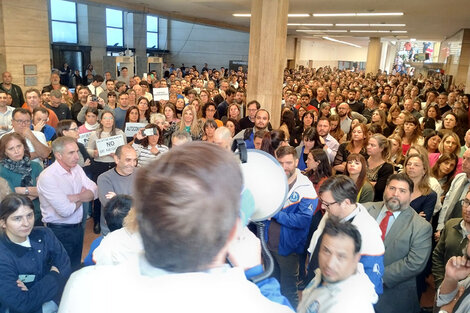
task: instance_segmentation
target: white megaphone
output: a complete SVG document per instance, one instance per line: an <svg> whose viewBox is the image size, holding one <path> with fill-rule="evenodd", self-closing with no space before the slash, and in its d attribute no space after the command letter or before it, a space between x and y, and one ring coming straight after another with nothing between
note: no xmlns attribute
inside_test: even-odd
<svg viewBox="0 0 470 313"><path fill-rule="evenodd" d="M236 152L239 154L244 182L244 190L242 196L240 212L241 219L243 224L247 225L249 221L255 222L257 229L257 234L261 241L262 251L265 262L265 272L251 279L254 282L260 281L270 276L274 268L272 256L267 248L264 238L264 221L273 216L282 209L288 194L288 186L286 174L276 159L264 151L252 149L247 150L243 139L235 139L232 145L232 151Z"/></svg>
<svg viewBox="0 0 470 313"><path fill-rule="evenodd" d="M232 146L232 150L238 152L241 162L241 166L244 183L244 189L242 197L241 210L241 214L242 222L246 225L248 221L257 222L264 221L275 215L282 208L288 194L288 186L286 174L283 169L275 158L269 154L261 150L251 149L246 150L244 140L236 139Z"/></svg>

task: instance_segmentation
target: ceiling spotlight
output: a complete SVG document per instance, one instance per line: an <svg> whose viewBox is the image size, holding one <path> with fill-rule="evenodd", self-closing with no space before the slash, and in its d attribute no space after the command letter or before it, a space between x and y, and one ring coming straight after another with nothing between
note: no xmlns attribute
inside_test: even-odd
<svg viewBox="0 0 470 313"><path fill-rule="evenodd" d="M288 14L288 17L308 17L311 15L309 14Z"/></svg>
<svg viewBox="0 0 470 313"><path fill-rule="evenodd" d="M339 43L355 47L360 48L361 48L361 46L348 42L342 41L328 37L325 36L321 38L323 38L323 39Z"/></svg>
<svg viewBox="0 0 470 313"><path fill-rule="evenodd" d="M312 14L313 17L336 17L361 16L401 16L405 14L402 12L386 12L384 13L320 13Z"/></svg>

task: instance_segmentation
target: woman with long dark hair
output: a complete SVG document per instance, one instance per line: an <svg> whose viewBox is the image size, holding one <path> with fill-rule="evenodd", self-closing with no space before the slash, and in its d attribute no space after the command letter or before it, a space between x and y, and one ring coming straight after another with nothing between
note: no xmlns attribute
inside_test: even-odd
<svg viewBox="0 0 470 313"><path fill-rule="evenodd" d="M363 124L358 124L353 128L351 128L351 140L347 142L340 144L339 148L334 160L333 164L336 174L340 174L344 173L346 166L347 158L350 154L355 153L359 153L366 157L367 157L366 148L368 140L368 132L367 127Z"/></svg>
<svg viewBox="0 0 470 313"><path fill-rule="evenodd" d="M309 178L318 194L321 185L328 177L332 176L332 170L329 159L327 153L323 149L319 148L314 148L316 149L311 149L308 155L306 163L306 170L302 173Z"/></svg>
<svg viewBox="0 0 470 313"><path fill-rule="evenodd" d="M270 132L266 132L262 140L260 150L262 150L270 154L274 157L275 157L274 153L276 149L280 146L284 145L288 145L285 135L284 131L280 130L274 130Z"/></svg>
<svg viewBox="0 0 470 313"><path fill-rule="evenodd" d="M359 190L357 198L357 202L362 203L370 202L374 201L374 188L370 183L367 178L367 163L363 155L357 153L353 153L348 156L345 171L345 175L349 176L353 180L356 185L357 189Z"/></svg>
<svg viewBox="0 0 470 313"><path fill-rule="evenodd" d="M302 144L296 147L297 154L299 159L298 166L297 166L301 171L306 169L306 162L310 151L315 148L323 148L325 144L324 140L318 133L315 127L310 127L303 132L302 139Z"/></svg>

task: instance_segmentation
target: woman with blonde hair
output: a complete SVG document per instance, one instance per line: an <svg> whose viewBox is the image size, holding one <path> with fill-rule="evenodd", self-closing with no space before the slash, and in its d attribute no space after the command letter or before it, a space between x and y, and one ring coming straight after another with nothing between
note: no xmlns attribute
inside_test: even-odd
<svg viewBox="0 0 470 313"><path fill-rule="evenodd" d="M429 159L430 167L434 166L441 155L441 154L445 153L454 154L458 156L460 155L461 146L459 138L457 134L453 132L449 131L441 130L444 134L440 143L438 147L439 152L433 153L428 154ZM457 174L462 172L462 165L463 159L459 157L457 165Z"/></svg>
<svg viewBox="0 0 470 313"><path fill-rule="evenodd" d="M383 195L388 177L394 173L393 165L389 163L391 144L387 138L381 134L374 134L369 138L367 146L367 153L369 157L367 161L368 166L367 171L367 177L369 181L374 187L374 201L383 201Z"/></svg>
<svg viewBox="0 0 470 313"><path fill-rule="evenodd" d="M404 168L405 172L415 185L412 193L410 206L421 216L430 222L433 214L437 199L437 193L432 190L430 180L430 169L428 159L424 154L412 153L406 159Z"/></svg>
<svg viewBox="0 0 470 313"><path fill-rule="evenodd" d="M171 125L170 130L170 134L177 130L184 131L188 132L191 136L193 140L201 140L203 136L204 132L201 122L197 118L197 114L193 105L189 105L183 108L181 121L176 124Z"/></svg>
<svg viewBox="0 0 470 313"><path fill-rule="evenodd" d="M401 145L402 145L402 141L400 136L396 134L391 135L387 138L390 142L390 159L389 157L390 162L394 165L394 168L396 172L400 172L402 170L404 161L404 154L403 156Z"/></svg>
<svg viewBox="0 0 470 313"><path fill-rule="evenodd" d="M401 107L400 109L399 105L395 104L396 105L391 106L389 110L388 109L387 124L391 132L392 133L398 125L397 120L398 117L401 112Z"/></svg>
<svg viewBox="0 0 470 313"><path fill-rule="evenodd" d="M331 115L330 115L329 119L330 125L330 135L334 137L340 144L344 142L345 140L345 134L342 130L340 126L340 119L339 115L335 114Z"/></svg>

